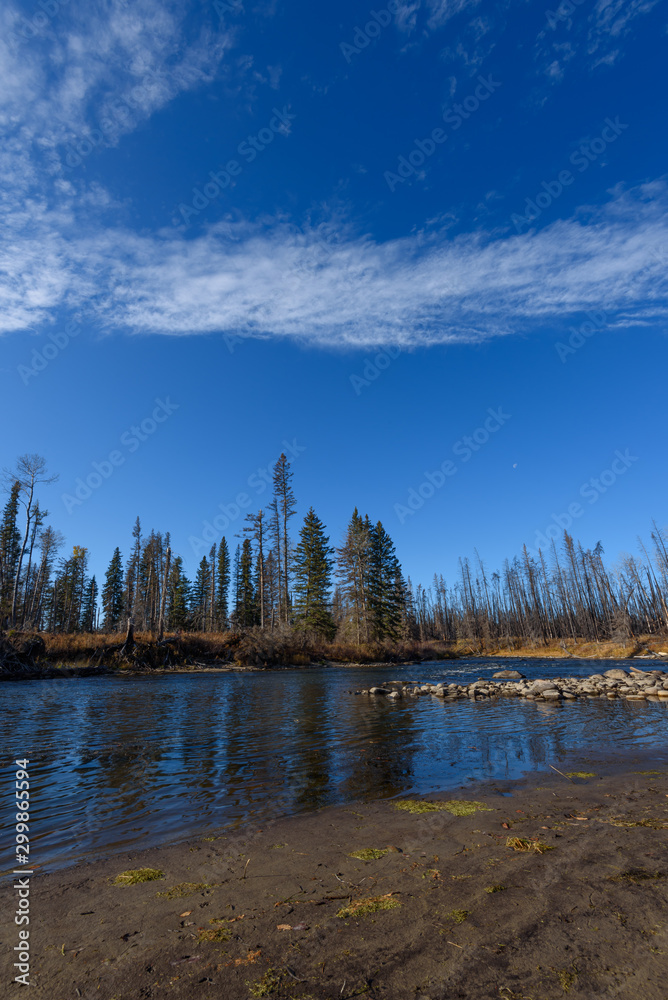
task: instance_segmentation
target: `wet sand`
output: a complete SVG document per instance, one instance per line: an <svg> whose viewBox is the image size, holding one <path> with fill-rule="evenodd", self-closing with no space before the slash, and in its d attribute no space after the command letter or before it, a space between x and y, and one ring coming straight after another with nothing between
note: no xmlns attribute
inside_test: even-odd
<svg viewBox="0 0 668 1000"><path fill-rule="evenodd" d="M665 1000L668 975L668 770L657 773L631 773L585 778L542 775L524 782L475 787L428 798L433 804L475 800L489 809L459 816L443 808L423 813L397 808L395 800L326 808L303 816L278 820L261 830L249 828L144 852L123 853L105 860L32 877L30 899L31 997L48 1000L199 998L374 998L551 1000L565 997ZM18 942L13 884L6 877L1 888L5 996L20 996L24 986L13 982L12 949ZM113 884L120 873L145 867L164 873L156 880L126 885ZM381 855L364 861L349 855L371 849ZM515 850L508 838L519 838L529 850Z"/></svg>

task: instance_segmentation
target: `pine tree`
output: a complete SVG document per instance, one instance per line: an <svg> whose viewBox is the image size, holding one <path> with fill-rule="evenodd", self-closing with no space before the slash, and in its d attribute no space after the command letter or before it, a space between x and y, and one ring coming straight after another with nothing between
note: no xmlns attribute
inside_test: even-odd
<svg viewBox="0 0 668 1000"><path fill-rule="evenodd" d="M181 630L190 628L190 600L191 586L189 581L183 572L183 561L181 557L177 557L173 562L169 577L167 603L168 601L167 618L169 631Z"/></svg>
<svg viewBox="0 0 668 1000"><path fill-rule="evenodd" d="M21 543L20 533L17 524L19 505L20 482L15 481L11 488L9 498L4 508L2 520L0 527L0 624L5 623L11 609L12 588L20 551Z"/></svg>
<svg viewBox="0 0 668 1000"><path fill-rule="evenodd" d="M293 611L296 627L311 631L331 640L335 634L336 628L332 617L330 592L332 568L331 555L334 551L328 545L329 539L324 533L324 526L311 507L306 516L300 534L300 540L294 552L294 600Z"/></svg>
<svg viewBox="0 0 668 1000"><path fill-rule="evenodd" d="M397 578L401 579L401 570L391 538L380 521L369 531L368 568L368 593L369 625L371 638L378 640L388 639L395 642L400 637L402 616L401 591L397 589Z"/></svg>
<svg viewBox="0 0 668 1000"><path fill-rule="evenodd" d="M229 625L229 606L228 601L230 578L230 565L229 550L225 537L223 537L218 547L217 572L217 585L215 619L217 628L225 630Z"/></svg>
<svg viewBox="0 0 668 1000"><path fill-rule="evenodd" d="M290 618L290 599L289 588L290 566L290 554L288 524L296 509L296 503L291 484L293 474L286 456L283 452L274 466L273 474L274 496L273 508L278 525L279 549L282 548L281 555L282 567L281 594L281 605L283 620L287 623Z"/></svg>
<svg viewBox="0 0 668 1000"><path fill-rule="evenodd" d="M116 547L105 575L105 581L102 591L103 630L108 633L119 631L126 624L123 620L124 612L123 576L122 559L120 549Z"/></svg>
<svg viewBox="0 0 668 1000"><path fill-rule="evenodd" d="M257 624L257 613L255 589L253 583L253 556L251 543L249 538L245 538L242 545L238 564L238 577L235 609L234 613L235 625L241 628L249 628Z"/></svg>
<svg viewBox="0 0 668 1000"><path fill-rule="evenodd" d="M363 520L356 507L347 529L343 545L337 551L337 574L340 580L340 591L342 612L344 620L343 631L349 633L358 644L368 641L369 635L368 581L369 567L370 525L368 516Z"/></svg>
<svg viewBox="0 0 668 1000"><path fill-rule="evenodd" d="M201 557L192 591L192 599L191 608L193 624L196 630L206 631L208 616L208 609L211 581L211 570L209 562L206 557Z"/></svg>
<svg viewBox="0 0 668 1000"><path fill-rule="evenodd" d="M137 581L139 572L142 548L141 541L141 526L139 517L137 517L132 534L134 540L131 555L128 561L126 570L125 591L125 612L126 618L134 618L136 607L136 601Z"/></svg>
<svg viewBox="0 0 668 1000"><path fill-rule="evenodd" d="M80 630L86 633L91 633L95 631L98 589L95 576L93 576L88 582L85 588L83 597L81 613Z"/></svg>

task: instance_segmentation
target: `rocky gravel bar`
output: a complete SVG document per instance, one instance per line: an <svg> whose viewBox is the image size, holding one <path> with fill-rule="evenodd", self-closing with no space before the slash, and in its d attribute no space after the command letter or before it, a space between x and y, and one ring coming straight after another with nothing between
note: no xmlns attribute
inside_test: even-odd
<svg viewBox="0 0 668 1000"><path fill-rule="evenodd" d="M632 668L628 671L618 668L584 677L563 677L528 680L518 671L510 670L499 671L489 680L478 680L468 684L449 683L427 684L391 680L384 685L356 691L355 694L397 700L429 695L446 701L479 700L498 698L521 698L525 700L548 701L561 701L585 698L597 698L658 701L668 702L668 672L660 670L644 671Z"/></svg>

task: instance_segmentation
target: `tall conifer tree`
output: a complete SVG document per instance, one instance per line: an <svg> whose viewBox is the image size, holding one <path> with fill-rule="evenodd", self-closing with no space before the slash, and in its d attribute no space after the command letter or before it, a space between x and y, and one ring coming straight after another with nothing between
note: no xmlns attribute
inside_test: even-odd
<svg viewBox="0 0 668 1000"><path fill-rule="evenodd" d="M116 547L105 575L105 582L102 589L103 628L105 632L115 632L124 627L123 615L124 611L123 576L122 560L120 549Z"/></svg>
<svg viewBox="0 0 668 1000"><path fill-rule="evenodd" d="M328 639L332 639L336 630L331 611L331 580L332 568L331 555L333 551L329 546L329 539L325 534L324 526L311 507L306 516L300 534L300 540L294 552L294 597L293 610L296 626L316 633Z"/></svg>
<svg viewBox="0 0 668 1000"><path fill-rule="evenodd" d="M228 545L225 537L223 537L218 548L218 553L216 574L217 578L216 601L216 627L225 630L229 625L229 606L230 562Z"/></svg>

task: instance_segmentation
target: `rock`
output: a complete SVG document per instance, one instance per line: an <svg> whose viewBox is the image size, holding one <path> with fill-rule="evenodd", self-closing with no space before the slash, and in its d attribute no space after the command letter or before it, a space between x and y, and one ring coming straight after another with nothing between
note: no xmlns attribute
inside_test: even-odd
<svg viewBox="0 0 668 1000"><path fill-rule="evenodd" d="M629 676L628 672L618 668L614 668L605 672L604 677L619 680L627 680Z"/></svg>
<svg viewBox="0 0 668 1000"><path fill-rule="evenodd" d="M542 691L541 693L543 698L549 700L557 700L561 698L561 693L555 688L551 688Z"/></svg>
<svg viewBox="0 0 668 1000"><path fill-rule="evenodd" d="M550 680L541 680L539 679L530 684L529 691L532 694L539 694L546 690L554 689L554 681Z"/></svg>
<svg viewBox="0 0 668 1000"><path fill-rule="evenodd" d="M389 695L390 693L389 689L380 687L372 687L368 690L370 695Z"/></svg>
<svg viewBox="0 0 668 1000"><path fill-rule="evenodd" d="M515 670L503 670L493 674L492 676L495 680L497 678L520 679L525 679L525 675L523 675L519 672Z"/></svg>
<svg viewBox="0 0 668 1000"><path fill-rule="evenodd" d="M394 700L398 700L402 697L399 691L393 690L395 691L390 691L387 695L388 699Z"/></svg>

